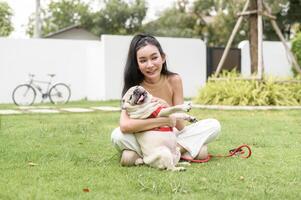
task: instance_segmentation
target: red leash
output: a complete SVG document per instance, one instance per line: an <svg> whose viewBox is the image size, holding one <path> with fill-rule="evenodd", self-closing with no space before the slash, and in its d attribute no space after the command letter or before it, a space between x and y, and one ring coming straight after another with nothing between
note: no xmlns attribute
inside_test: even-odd
<svg viewBox="0 0 301 200"><path fill-rule="evenodd" d="M195 159L192 159L185 157L182 156L181 159L182 160L190 162L199 163L203 163L207 162L213 157L226 157L239 156L246 159L250 157L252 153L251 149L248 145L244 144L234 149L232 149L230 150L228 155L214 155L208 154L208 157L204 159L199 160ZM245 156L242 156L246 153L249 153ZM248 149L246 150L248 151L244 151L244 148Z"/></svg>

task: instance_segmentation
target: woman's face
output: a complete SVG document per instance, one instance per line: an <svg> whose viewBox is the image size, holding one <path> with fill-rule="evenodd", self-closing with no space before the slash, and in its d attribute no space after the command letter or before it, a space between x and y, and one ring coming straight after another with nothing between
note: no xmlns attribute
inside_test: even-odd
<svg viewBox="0 0 301 200"><path fill-rule="evenodd" d="M154 82L159 80L162 68L162 66L165 61L165 56L161 56L161 55L157 47L153 45L149 44L145 46L140 48L137 52L137 61L140 70L144 76L145 80L148 81Z"/></svg>

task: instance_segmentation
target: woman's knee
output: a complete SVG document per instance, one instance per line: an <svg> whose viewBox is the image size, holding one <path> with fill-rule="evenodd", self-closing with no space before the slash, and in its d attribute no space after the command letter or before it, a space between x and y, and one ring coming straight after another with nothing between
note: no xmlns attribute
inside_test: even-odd
<svg viewBox="0 0 301 200"><path fill-rule="evenodd" d="M119 127L117 128L116 128L112 131L111 136L111 140L113 143L117 143L116 142L121 140L123 135L122 136L122 132L121 132Z"/></svg>
<svg viewBox="0 0 301 200"><path fill-rule="evenodd" d="M206 119L208 120L207 123L209 130L210 130L209 133L210 134L207 139L205 143L206 144L207 144L213 141L220 135L221 129L221 125L219 121L215 119Z"/></svg>
<svg viewBox="0 0 301 200"><path fill-rule="evenodd" d="M124 135L120 130L119 128L116 128L112 131L111 136L111 141L113 145L118 151L123 151L121 150L126 149L126 143L127 145L126 139Z"/></svg>
<svg viewBox="0 0 301 200"><path fill-rule="evenodd" d="M212 130L217 134L219 134L221 130L221 125L219 121L215 119L211 118L213 119L208 119L209 122Z"/></svg>
<svg viewBox="0 0 301 200"><path fill-rule="evenodd" d="M221 124L218 120L214 119L214 125L217 132L220 132L221 130Z"/></svg>

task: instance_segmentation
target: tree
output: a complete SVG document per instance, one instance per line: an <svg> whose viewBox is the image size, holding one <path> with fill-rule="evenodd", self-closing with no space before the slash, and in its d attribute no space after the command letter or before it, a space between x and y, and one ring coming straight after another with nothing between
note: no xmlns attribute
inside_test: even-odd
<svg viewBox="0 0 301 200"><path fill-rule="evenodd" d="M90 28L92 25L92 17L90 9L87 4L83 3L79 0L62 0L60 1L51 1L47 8L41 10L41 20L42 24L41 31L44 36L50 33L55 32L59 30L75 24L80 24L85 27ZM29 20L27 31L26 33L33 37L34 25L34 15L32 15Z"/></svg>
<svg viewBox="0 0 301 200"><path fill-rule="evenodd" d="M197 17L198 16L199 20L205 22L207 18L211 18L211 22L207 23L205 28L203 28L201 34L207 36L208 44L212 46L225 46L233 29L238 18L237 13L241 12L243 6L246 2L246 0L214 0L208 1L196 0L193 5L193 11ZM284 22L286 18L281 16L285 10L285 6L289 0L267 0L265 1L272 9L273 14L277 16L277 22L284 31ZM249 28L248 25L248 17L243 18L245 21L240 28L240 30L234 39L232 46L236 46L240 41L248 39ZM264 17L264 38L271 40L278 40L278 37L275 33L270 24L269 20Z"/></svg>
<svg viewBox="0 0 301 200"><path fill-rule="evenodd" d="M145 0L139 0L131 1L129 4L122 0L109 0L105 2L105 7L97 12L93 16L93 26L91 30L93 33L98 35L103 34L122 34L120 35L129 34L133 34L141 30L142 22L145 17L147 9L146 7Z"/></svg>
<svg viewBox="0 0 301 200"><path fill-rule="evenodd" d="M12 11L8 4L5 2L0 1L0 36L9 36L10 34L14 29L11 22L11 18L13 14L12 15Z"/></svg>
<svg viewBox="0 0 301 200"><path fill-rule="evenodd" d="M301 0L266 0L263 2L266 2L272 10L272 14L277 17L276 21L283 34L284 35L285 35L287 39L291 39L291 30L294 24L300 24L301 20L301 11L300 13L301 5ZM263 19L264 29L263 31L265 40L269 40L273 41L275 40L279 41L279 38L275 32L270 22L270 20L265 17Z"/></svg>
<svg viewBox="0 0 301 200"><path fill-rule="evenodd" d="M154 21L147 23L143 28L144 31L157 36L181 37L195 37L197 36L197 32L195 28L195 26L197 22L195 17L184 12L178 11L180 10L174 7L164 11L158 19Z"/></svg>
<svg viewBox="0 0 301 200"><path fill-rule="evenodd" d="M193 15L190 11L188 7L188 0L178 0L172 7L167 9L160 13L159 18L144 25L142 30L144 31L157 36L183 37L199 37L198 30L197 24L198 25L197 17Z"/></svg>
<svg viewBox="0 0 301 200"><path fill-rule="evenodd" d="M301 21L301 11L300 13L301 7L301 0L289 0L288 7L288 9L283 10L288 12L285 13L286 20L284 21L286 22L285 25L287 36L288 39L290 39L291 34L291 30L294 24L298 24L300 27ZM301 30L300 28L299 31Z"/></svg>
<svg viewBox="0 0 301 200"><path fill-rule="evenodd" d="M193 5L193 12L198 18L198 19L205 28L202 28L200 33L201 37L207 40L207 44L211 46L225 46L227 42L237 20L236 13L240 12L245 2L240 0L214 0L208 1L196 0ZM247 23L243 23L243 25L234 40L232 44L234 46L243 39L247 39Z"/></svg>
<svg viewBox="0 0 301 200"><path fill-rule="evenodd" d="M287 17L289 22L292 23L297 23L295 22L301 23L301 11L300 13L301 7L301 0L289 0L289 8L287 12Z"/></svg>

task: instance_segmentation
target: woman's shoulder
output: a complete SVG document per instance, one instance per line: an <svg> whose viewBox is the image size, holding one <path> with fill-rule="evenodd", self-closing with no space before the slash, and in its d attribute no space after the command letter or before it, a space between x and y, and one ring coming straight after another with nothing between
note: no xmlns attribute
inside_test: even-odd
<svg viewBox="0 0 301 200"><path fill-rule="evenodd" d="M172 75L168 75L167 78L168 82L172 85L174 85L177 84L175 85L182 84L182 80L180 75L178 74L170 74Z"/></svg>
<svg viewBox="0 0 301 200"><path fill-rule="evenodd" d="M169 84L172 91L172 104L169 105L175 105L182 104L183 102L183 86L181 76L177 74L173 74L168 77L169 81Z"/></svg>

